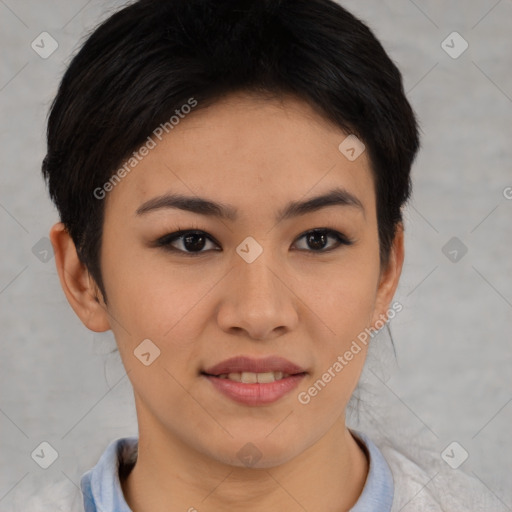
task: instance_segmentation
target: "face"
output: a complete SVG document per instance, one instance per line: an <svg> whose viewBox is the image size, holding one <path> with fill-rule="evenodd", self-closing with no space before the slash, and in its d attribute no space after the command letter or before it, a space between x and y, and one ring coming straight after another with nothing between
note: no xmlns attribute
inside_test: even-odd
<svg viewBox="0 0 512 512"><path fill-rule="evenodd" d="M188 114L106 197L101 266L108 303L108 319L134 390L140 429L164 432L167 437L216 461L242 466L239 451L250 442L261 452L260 467L280 464L300 455L323 437L343 414L362 370L367 346L359 342L360 350L345 358L357 337L387 310L393 290L382 285L374 185L366 151L352 162L337 148L347 135L323 119L306 104L294 98L270 101L247 95L232 95L211 107ZM181 208L162 197L171 194L218 203L218 208L195 208L191 201ZM247 370L244 376L214 377L215 365L238 356L252 359L217 368L217 372L237 374ZM233 382L237 379L279 380L265 384ZM332 200L308 204L309 199L330 194ZM281 380L267 369L293 374ZM306 203L306 207L288 208L293 203ZM274 358L286 359L294 368Z"/></svg>

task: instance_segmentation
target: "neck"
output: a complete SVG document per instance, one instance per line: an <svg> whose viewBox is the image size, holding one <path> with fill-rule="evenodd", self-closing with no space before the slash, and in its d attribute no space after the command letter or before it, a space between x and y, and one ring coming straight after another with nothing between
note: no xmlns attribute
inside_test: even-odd
<svg viewBox="0 0 512 512"><path fill-rule="evenodd" d="M242 468L222 463L196 451L172 436L162 428L139 421L139 440L137 461L132 471L121 483L127 503L134 512L207 511L252 512L269 510L341 512L349 509L354 505L361 493L368 473L368 462L366 454L345 426L344 416L341 416L327 433L312 446L293 459L281 465L268 468Z"/></svg>

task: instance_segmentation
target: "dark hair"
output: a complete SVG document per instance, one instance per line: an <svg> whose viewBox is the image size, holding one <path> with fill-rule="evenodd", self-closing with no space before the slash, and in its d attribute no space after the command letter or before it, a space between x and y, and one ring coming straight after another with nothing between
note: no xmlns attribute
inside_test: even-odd
<svg viewBox="0 0 512 512"><path fill-rule="evenodd" d="M196 111L233 92L244 91L271 96L293 95L307 102L324 117L349 134L355 134L365 145L371 162L376 191L381 265L387 263L397 226L402 220L401 208L411 194L410 170L420 144L417 121L403 90L402 75L371 31L365 24L332 0L139 0L115 13L93 31L69 65L50 110L47 133L47 154L43 161L42 169L50 194L75 245L80 259L87 267L106 299L99 263L105 202L95 197L94 190L102 186L160 124L168 122L171 115L192 97L197 101Z"/></svg>

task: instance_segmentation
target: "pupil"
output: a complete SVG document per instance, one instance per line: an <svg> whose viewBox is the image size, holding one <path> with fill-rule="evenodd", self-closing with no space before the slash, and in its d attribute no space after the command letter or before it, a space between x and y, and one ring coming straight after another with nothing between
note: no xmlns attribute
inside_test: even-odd
<svg viewBox="0 0 512 512"><path fill-rule="evenodd" d="M326 237L325 233L321 232L312 232L312 233L308 235L307 239L308 243L312 249L321 249L325 246L326 242ZM319 239L322 241L318 242L318 240Z"/></svg>
<svg viewBox="0 0 512 512"><path fill-rule="evenodd" d="M199 251L204 247L205 241L205 237L199 234L188 234L184 236L184 244L186 249L194 251L195 250Z"/></svg>

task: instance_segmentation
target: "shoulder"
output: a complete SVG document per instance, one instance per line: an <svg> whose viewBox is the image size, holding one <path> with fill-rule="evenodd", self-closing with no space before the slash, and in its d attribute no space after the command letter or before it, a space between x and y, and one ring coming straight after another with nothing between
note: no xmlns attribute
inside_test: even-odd
<svg viewBox="0 0 512 512"><path fill-rule="evenodd" d="M44 511L49 510L57 512L83 512L83 500L81 490L72 481L64 477L52 482L38 483L33 478L22 487L13 489L10 499L10 508L11 512Z"/></svg>
<svg viewBox="0 0 512 512"><path fill-rule="evenodd" d="M389 466L393 476L395 491L392 512L460 512L464 511L479 512L488 511L491 504L489 495L483 490L480 482L460 468L454 470L444 462L439 453L424 447L415 447L414 449L402 450L386 442L376 442L378 447Z"/></svg>
<svg viewBox="0 0 512 512"><path fill-rule="evenodd" d="M111 492L115 485L119 486L118 470L128 471L134 463L137 453L137 437L118 438L111 442L103 452L95 466L82 475L79 483L75 483L62 472L56 476L47 474L31 473L6 495L4 503L9 503L8 510L12 512L37 512L41 511L68 512L84 512L84 493L88 498L91 491L91 480L94 476L94 498L103 499ZM107 510L119 510L115 506Z"/></svg>

